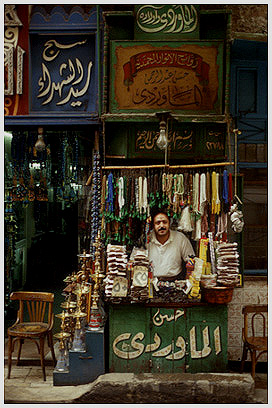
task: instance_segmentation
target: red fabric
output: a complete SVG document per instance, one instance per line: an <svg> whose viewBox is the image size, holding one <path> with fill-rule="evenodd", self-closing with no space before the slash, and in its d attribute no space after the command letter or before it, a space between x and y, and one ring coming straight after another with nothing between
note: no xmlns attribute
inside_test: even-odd
<svg viewBox="0 0 272 408"><path fill-rule="evenodd" d="M231 206L232 204L233 198L233 194L232 179L232 175L233 174L229 173L228 184L228 201Z"/></svg>

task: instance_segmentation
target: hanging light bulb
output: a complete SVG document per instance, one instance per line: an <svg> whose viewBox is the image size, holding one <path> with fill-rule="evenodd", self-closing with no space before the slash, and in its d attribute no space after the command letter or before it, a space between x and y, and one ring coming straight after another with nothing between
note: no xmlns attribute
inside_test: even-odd
<svg viewBox="0 0 272 408"><path fill-rule="evenodd" d="M46 145L43 138L43 129L44 128L40 127L38 129L38 138L35 144L35 149L40 152L44 150L45 150L46 146Z"/></svg>
<svg viewBox="0 0 272 408"><path fill-rule="evenodd" d="M166 135L166 123L165 121L161 121L160 124L160 134L156 142L157 146L162 150L166 149L168 142Z"/></svg>

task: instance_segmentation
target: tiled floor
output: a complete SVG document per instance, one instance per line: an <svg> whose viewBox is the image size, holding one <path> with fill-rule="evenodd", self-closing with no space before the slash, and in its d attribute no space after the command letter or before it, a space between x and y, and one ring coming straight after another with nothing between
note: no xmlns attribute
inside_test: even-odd
<svg viewBox="0 0 272 408"><path fill-rule="evenodd" d="M35 383L48 385L53 386L53 362L50 350L45 343L45 356L46 378L46 382L43 381L42 370L40 364L39 356L36 345L31 341L25 341L25 342L22 348L21 356L21 360L18 367L16 364L17 356L17 345L15 342L15 349L12 355L12 359L11 378L7 380L7 359L8 355L7 348L7 340L5 340L5 351L4 355L5 359L5 366L4 370L5 378L5 384L13 383L16 381L23 382L28 385L35 386ZM54 349L57 358L58 352L58 343L55 343Z"/></svg>
<svg viewBox="0 0 272 408"><path fill-rule="evenodd" d="M17 366L16 363L17 352L14 352L13 357L11 374L11 378L7 380L7 347L5 347L5 366L4 370L5 380L5 385L20 384L24 384L28 387L39 387L41 386L45 388L49 387L53 387L53 372L54 368L50 350L46 347L45 359L46 371L46 381L43 381L42 372L40 365L39 356L35 344L31 342L26 341L22 349L21 360L21 365ZM255 386L259 389L267 389L267 373L257 373L255 379ZM58 355L58 343L56 343L54 349L55 347L56 358ZM5 342L5 346L7 346L7 339Z"/></svg>

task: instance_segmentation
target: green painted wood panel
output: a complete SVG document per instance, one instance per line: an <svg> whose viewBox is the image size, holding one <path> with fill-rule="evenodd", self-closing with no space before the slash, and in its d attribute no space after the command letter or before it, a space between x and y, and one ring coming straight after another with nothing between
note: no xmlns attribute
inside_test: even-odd
<svg viewBox="0 0 272 408"><path fill-rule="evenodd" d="M109 361L110 372L133 372L137 373L146 372L160 373L187 372L225 372L227 364L227 305L210 305L187 307L147 307L140 305L115 305L110 307L109 318Z"/></svg>
<svg viewBox="0 0 272 408"><path fill-rule="evenodd" d="M149 309L139 305L136 306L132 305L123 306L115 305L110 307L110 312L109 329L110 333L109 362L109 368L110 372L149 372L149 353L145 351L145 345L150 343L150 333L149 324L150 318L149 313Z"/></svg>
<svg viewBox="0 0 272 408"><path fill-rule="evenodd" d="M221 305L212 305L205 307L197 307L188 309L187 319L188 347L188 355L186 371L191 373L202 372L223 372L226 370L227 360L227 306Z"/></svg>
<svg viewBox="0 0 272 408"><path fill-rule="evenodd" d="M159 372L163 373L182 372L185 370L185 345L184 336L186 332L186 323L184 319L184 310L181 308L176 309L170 308L152 308L151 311L150 321L151 337L156 342L157 349L152 352L150 357L152 361L151 368L152 372L156 373ZM181 324L177 324L178 321Z"/></svg>
<svg viewBox="0 0 272 408"><path fill-rule="evenodd" d="M168 148L169 154L172 159L201 159L206 161L211 160L225 160L226 156L225 152L226 148L226 125L209 123L205 124L183 124L174 122L169 124L168 135ZM122 123L120 124L111 124L109 133L110 137L108 141L106 154L109 156L114 155L121 155L127 158L144 158L157 159L164 158L164 152L157 147L156 142L159 136L159 123L143 123L145 124L134 123L129 126L126 124Z"/></svg>

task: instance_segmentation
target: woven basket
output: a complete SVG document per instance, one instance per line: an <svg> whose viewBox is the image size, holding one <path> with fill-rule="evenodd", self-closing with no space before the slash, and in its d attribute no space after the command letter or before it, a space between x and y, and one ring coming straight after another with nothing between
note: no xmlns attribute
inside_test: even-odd
<svg viewBox="0 0 272 408"><path fill-rule="evenodd" d="M233 287L223 287L215 286L217 287L207 288L202 287L202 299L208 303L225 304L229 303L232 299L233 293Z"/></svg>

